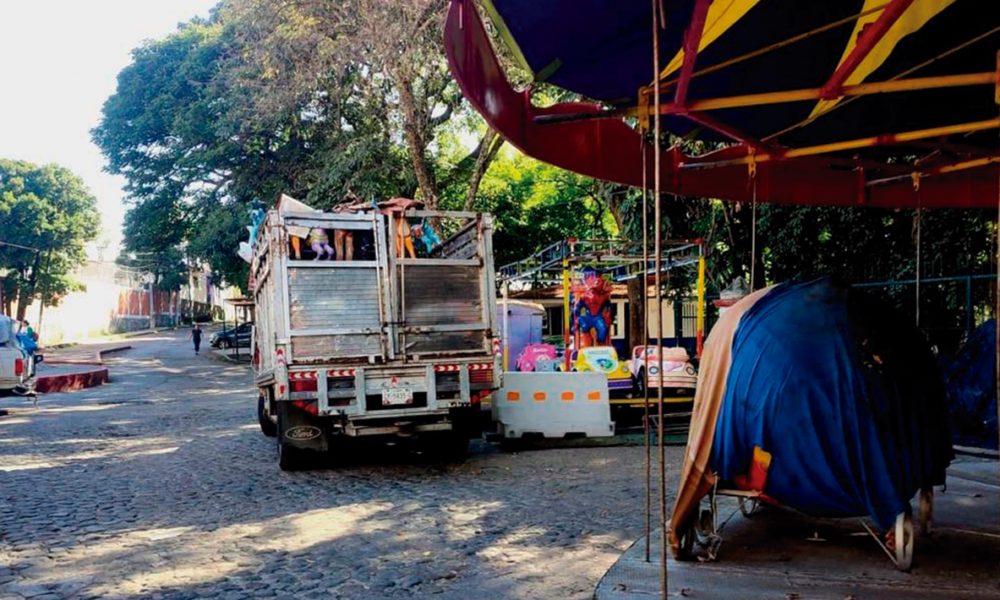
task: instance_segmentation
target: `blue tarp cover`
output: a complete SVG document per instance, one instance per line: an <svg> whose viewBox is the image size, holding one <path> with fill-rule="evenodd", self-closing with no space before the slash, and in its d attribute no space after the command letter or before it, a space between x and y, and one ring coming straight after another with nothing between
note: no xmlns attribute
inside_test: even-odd
<svg viewBox="0 0 1000 600"><path fill-rule="evenodd" d="M995 321L989 320L975 330L957 355L944 369L952 424L955 442L959 444L997 449L998 445L998 414L994 387L995 339Z"/></svg>
<svg viewBox="0 0 1000 600"><path fill-rule="evenodd" d="M881 528L888 528L920 488L941 484L951 455L944 386L926 339L916 329L858 291L841 288L825 278L810 282L779 285L757 302L741 319L733 341L732 360L713 444L713 468L724 481L747 473L755 445L773 455L764 492L789 507L820 517L871 516Z"/></svg>

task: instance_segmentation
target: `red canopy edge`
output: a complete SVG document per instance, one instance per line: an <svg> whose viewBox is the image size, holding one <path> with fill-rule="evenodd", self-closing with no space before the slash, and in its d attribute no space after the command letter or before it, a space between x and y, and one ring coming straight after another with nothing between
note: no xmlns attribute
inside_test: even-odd
<svg viewBox="0 0 1000 600"><path fill-rule="evenodd" d="M544 124L535 122L537 116L601 111L601 107L591 103L563 103L544 108L532 106L529 92L517 92L511 87L495 54L488 35L472 0L452 0L444 28L444 45L450 68L464 96L499 134L526 155L558 167L599 179L637 187L642 187L641 157L642 137L619 118ZM821 157L757 163L757 201L765 203L841 206L856 205L889 208L915 208L919 202L911 181L905 179L877 186L867 186L863 167L852 169L839 159L837 169L826 165ZM691 159L676 151L662 153L663 190L676 195L750 202L754 194L747 165L722 166L708 169L680 169L679 164ZM991 208L997 206L1000 182L996 163L988 166L921 178L920 205L929 208ZM703 161L717 155L720 160L749 154L743 143L699 158ZM647 181L652 181L652 146L648 145L649 171Z"/></svg>

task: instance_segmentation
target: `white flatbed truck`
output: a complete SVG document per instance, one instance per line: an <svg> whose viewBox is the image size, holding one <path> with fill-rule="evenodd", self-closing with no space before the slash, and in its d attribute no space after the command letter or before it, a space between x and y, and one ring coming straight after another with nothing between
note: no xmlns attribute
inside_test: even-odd
<svg viewBox="0 0 1000 600"><path fill-rule="evenodd" d="M478 420L480 400L500 385L501 371L496 334L496 292L492 253L492 218L484 213L407 210L402 216L372 210L357 214L304 211L301 204L284 196L276 209L269 210L259 228L251 263L251 283L256 313L252 353L254 377L258 393L258 418L263 434L277 437L279 464L283 471L298 468L308 452L342 451L355 438L408 439L443 457L467 452L470 429ZM313 260L301 233L318 228L327 231L332 242L337 232L353 234L356 250L352 260ZM409 224L432 224L443 240L417 258L397 256L399 218ZM293 246L291 232L297 232L301 240Z"/></svg>

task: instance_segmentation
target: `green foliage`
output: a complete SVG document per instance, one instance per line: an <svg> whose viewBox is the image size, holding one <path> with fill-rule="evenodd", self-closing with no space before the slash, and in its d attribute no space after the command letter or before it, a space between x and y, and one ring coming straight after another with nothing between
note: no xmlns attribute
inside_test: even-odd
<svg viewBox="0 0 1000 600"><path fill-rule="evenodd" d="M0 244L0 267L10 271L4 281L4 297L8 299L18 298L18 318L23 318L26 306L39 296L45 305L55 305L61 296L80 287L70 276L71 272L86 260L84 244L97 237L100 221L95 199L79 177L68 170L55 165L38 166L24 161L0 160L0 240L36 249L38 252Z"/></svg>
<svg viewBox="0 0 1000 600"><path fill-rule="evenodd" d="M495 265L500 266L521 259L553 243L574 237L579 239L612 237L614 233L606 221L604 209L597 199L599 184L593 180L540 162L510 150L498 156L481 183L475 209L494 214L496 224L494 239ZM464 198L458 189L445 189L442 196L442 204L449 208L459 208Z"/></svg>
<svg viewBox="0 0 1000 600"><path fill-rule="evenodd" d="M249 275L249 265L243 260L232 260L233 248L237 248L240 242L248 240L249 209L244 205L233 202L208 207L206 214L199 219L199 226L191 233L188 251L191 255L203 258L211 268L214 274L226 281L245 285Z"/></svg>
<svg viewBox="0 0 1000 600"><path fill-rule="evenodd" d="M306 2L282 12L266 1L236 0L222 4L209 21L194 19L164 39L147 42L133 52L133 62L119 74L117 92L106 101L101 122L91 135L108 160L108 172L125 176L130 207L125 220L125 251L136 256L159 255L185 247L188 261L211 264L227 284L246 286L245 268L232 245L227 253L217 240L244 240L248 204L255 199L272 205L280 193L290 194L320 209L342 202L348 190L366 200L415 195L418 183L405 139L405 119L397 105L399 94L386 74L390 68L408 67L416 105L429 116L420 132L425 147L433 140L432 129L446 122L459 98L440 54L419 67L414 56L407 64L383 61L373 70L379 48L367 47L361 55L346 44L331 55L338 15L322 13L300 21L296 15L314 8ZM405 13L411 19L421 14L416 5ZM206 230L219 234L214 240L205 237ZM438 53L439 40L428 48ZM444 101L444 114L437 108Z"/></svg>

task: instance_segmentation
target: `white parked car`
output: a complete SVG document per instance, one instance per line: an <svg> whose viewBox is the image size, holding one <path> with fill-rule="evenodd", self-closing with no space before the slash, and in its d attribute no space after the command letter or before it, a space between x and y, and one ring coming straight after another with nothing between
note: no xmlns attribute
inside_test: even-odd
<svg viewBox="0 0 1000 600"><path fill-rule="evenodd" d="M0 397L9 396L34 396L34 387L35 365L42 361L42 356L38 354L32 354L23 348L18 339L20 324L16 321L0 314Z"/></svg>
<svg viewBox="0 0 1000 600"><path fill-rule="evenodd" d="M697 372L689 357L687 351L681 347L663 347L663 357L658 359L656 346L638 346L633 351L630 363L631 370L635 383L635 389L642 394L646 386L654 390L658 387L660 369L663 373L664 394L669 393L681 396L693 396L697 385ZM648 373L645 369L648 363Z"/></svg>

